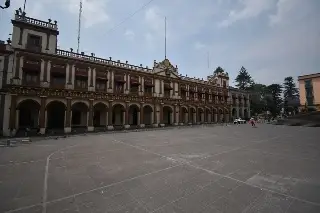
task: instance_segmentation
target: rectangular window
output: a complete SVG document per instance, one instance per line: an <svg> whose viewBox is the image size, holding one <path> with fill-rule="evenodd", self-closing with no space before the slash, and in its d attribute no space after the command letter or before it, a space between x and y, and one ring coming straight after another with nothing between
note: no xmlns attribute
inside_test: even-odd
<svg viewBox="0 0 320 213"><path fill-rule="evenodd" d="M24 73L24 81L26 85L37 85L39 82L39 77L38 72L35 72L27 71L25 72Z"/></svg>
<svg viewBox="0 0 320 213"><path fill-rule="evenodd" d="M75 80L75 87L79 89L86 89L87 87L87 81L88 81L86 77L83 77L77 76Z"/></svg>
<svg viewBox="0 0 320 213"><path fill-rule="evenodd" d="M226 81L223 81L223 87L226 88Z"/></svg>
<svg viewBox="0 0 320 213"><path fill-rule="evenodd" d="M131 93L138 93L139 89L139 87L137 86L131 85L130 90Z"/></svg>
<svg viewBox="0 0 320 213"><path fill-rule="evenodd" d="M53 86L63 87L65 84L65 75L63 74L53 73L51 76L51 82Z"/></svg>
<svg viewBox="0 0 320 213"><path fill-rule="evenodd" d="M104 80L96 80L96 90L99 91L105 91L106 89L106 81Z"/></svg>
<svg viewBox="0 0 320 213"><path fill-rule="evenodd" d="M116 82L115 85L115 92L118 93L123 93L123 84L121 83Z"/></svg>
<svg viewBox="0 0 320 213"><path fill-rule="evenodd" d="M41 51L41 40L42 42L41 36L40 36L29 34L27 44L27 49L30 49L36 51Z"/></svg>
<svg viewBox="0 0 320 213"><path fill-rule="evenodd" d="M147 95L151 96L152 94L152 87L145 87L144 90L145 95Z"/></svg>
<svg viewBox="0 0 320 213"><path fill-rule="evenodd" d="M164 90L164 96L166 97L170 97L170 90Z"/></svg>

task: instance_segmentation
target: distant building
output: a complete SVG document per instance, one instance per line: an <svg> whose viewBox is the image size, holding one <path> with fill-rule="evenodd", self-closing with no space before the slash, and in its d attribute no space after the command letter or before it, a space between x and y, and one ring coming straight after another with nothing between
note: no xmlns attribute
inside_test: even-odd
<svg viewBox="0 0 320 213"><path fill-rule="evenodd" d="M312 108L318 110L316 111L320 111L320 73L316 73L314 74L304 75L298 77L300 94L300 106L302 107L307 106L308 108Z"/></svg>
<svg viewBox="0 0 320 213"><path fill-rule="evenodd" d="M168 59L158 62L154 61L152 68L134 65L117 60L98 58L93 52L91 55L58 49L57 43L59 34L57 22L49 19L48 21L37 20L22 14L17 10L12 22L13 26L12 38L0 43L0 127L3 135L18 135L26 130L42 134L59 131L67 133L74 131L94 131L111 130L115 128L134 128L155 127L171 125L190 125L208 123L228 122L233 117L250 117L249 103L249 96L238 90L229 88L229 78L228 73L217 73L208 76L206 80L184 76L179 74L177 66L173 66Z"/></svg>

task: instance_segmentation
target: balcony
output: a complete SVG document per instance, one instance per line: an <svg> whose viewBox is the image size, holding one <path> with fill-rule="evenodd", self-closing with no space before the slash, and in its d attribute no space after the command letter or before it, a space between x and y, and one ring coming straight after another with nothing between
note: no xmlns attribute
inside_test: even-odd
<svg viewBox="0 0 320 213"><path fill-rule="evenodd" d="M58 30L57 21L54 21L53 24L49 18L48 22L32 18L28 17L27 18L23 12L22 14L18 11L20 10L16 10L15 17L13 21L26 23L32 25L39 27L48 28L52 30Z"/></svg>

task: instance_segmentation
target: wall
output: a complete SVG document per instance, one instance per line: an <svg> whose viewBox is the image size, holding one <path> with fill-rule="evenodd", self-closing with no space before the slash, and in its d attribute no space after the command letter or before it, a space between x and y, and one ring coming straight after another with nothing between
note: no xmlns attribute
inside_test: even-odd
<svg viewBox="0 0 320 213"><path fill-rule="evenodd" d="M300 105L305 105L306 101L305 85L305 81L304 80L300 80L299 83L299 94L300 98L299 96L300 101Z"/></svg>
<svg viewBox="0 0 320 213"><path fill-rule="evenodd" d="M47 42L47 35L46 33L30 30L25 28L23 31L22 40L22 45L19 45L20 32L20 28L15 26L13 27L12 40L12 46L15 48L26 48L26 46L29 32L30 33L42 37L42 52L47 53L55 53L57 41L57 36L53 35L50 35L49 42L49 50L46 50Z"/></svg>
<svg viewBox="0 0 320 213"><path fill-rule="evenodd" d="M314 102L314 104L320 104L320 77L312 79L313 85Z"/></svg>

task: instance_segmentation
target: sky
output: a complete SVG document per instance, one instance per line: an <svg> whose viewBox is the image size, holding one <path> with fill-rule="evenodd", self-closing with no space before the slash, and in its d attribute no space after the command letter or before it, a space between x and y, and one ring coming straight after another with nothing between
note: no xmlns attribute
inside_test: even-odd
<svg viewBox="0 0 320 213"><path fill-rule="evenodd" d="M167 57L173 64L178 66L179 73L190 77L205 78L212 73L219 65L229 74L230 84L234 86L234 80L243 65L256 82L265 84L282 83L285 77L292 76L296 79L300 75L320 72L320 24L316 22L320 19L320 0L170 0L154 0L142 8L140 8L151 0L83 0L83 14L81 24L81 37L80 50L89 55L94 52L97 57L106 58L112 57L113 60L127 61L131 64L153 67L153 60L161 61L165 58L164 37L164 17L167 17ZM68 50L72 48L77 49L78 18L79 12L79 0L27 0L26 10L27 16L43 20L51 19L57 20L60 33L58 39L58 48ZM11 8L0 11L0 40L6 40L12 31L11 20L15 10L23 6L24 0L11 0ZM1 5L6 0L0 0ZM134 16L130 15L139 10Z"/></svg>

